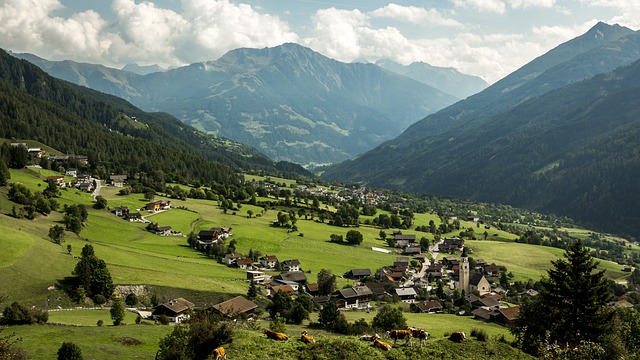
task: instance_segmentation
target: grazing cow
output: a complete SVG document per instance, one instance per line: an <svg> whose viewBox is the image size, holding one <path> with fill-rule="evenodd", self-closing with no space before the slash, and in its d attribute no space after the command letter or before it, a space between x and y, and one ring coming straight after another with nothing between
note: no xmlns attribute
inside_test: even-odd
<svg viewBox="0 0 640 360"><path fill-rule="evenodd" d="M429 333L424 330L425 329L414 328L410 328L412 335L414 338L418 338L420 341L420 346L422 347L424 342L428 339Z"/></svg>
<svg viewBox="0 0 640 360"><path fill-rule="evenodd" d="M382 341L378 338L375 338L373 344L374 347L377 348L387 351L391 349L392 347L391 345L387 343Z"/></svg>
<svg viewBox="0 0 640 360"><path fill-rule="evenodd" d="M286 334L282 333L276 332L268 328L266 328L262 331L267 335L267 337L271 339L284 341L288 340L288 336Z"/></svg>
<svg viewBox="0 0 640 360"><path fill-rule="evenodd" d="M412 346L412 331L410 330L392 330L387 332L385 337L394 339L394 346L396 346L397 340L400 339L405 339L407 345L408 343L411 348Z"/></svg>
<svg viewBox="0 0 640 360"><path fill-rule="evenodd" d="M315 343L315 342L314 338L310 336L306 330L302 331L300 340L304 343L306 344Z"/></svg>
<svg viewBox="0 0 640 360"><path fill-rule="evenodd" d="M214 359L217 360L226 360L227 358L225 349L221 346L219 347L218 347L213 351Z"/></svg>
<svg viewBox="0 0 640 360"><path fill-rule="evenodd" d="M451 333L449 337L449 340L460 343L461 342L466 339L466 335L464 332L456 331L452 333Z"/></svg>

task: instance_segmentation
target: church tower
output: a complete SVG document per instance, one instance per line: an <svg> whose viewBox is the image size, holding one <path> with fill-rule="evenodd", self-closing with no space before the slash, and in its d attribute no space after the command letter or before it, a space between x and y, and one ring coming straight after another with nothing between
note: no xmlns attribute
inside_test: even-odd
<svg viewBox="0 0 640 360"><path fill-rule="evenodd" d="M467 295L470 293L470 289L469 280L470 276L469 263L466 251L463 252L459 266L459 289Z"/></svg>

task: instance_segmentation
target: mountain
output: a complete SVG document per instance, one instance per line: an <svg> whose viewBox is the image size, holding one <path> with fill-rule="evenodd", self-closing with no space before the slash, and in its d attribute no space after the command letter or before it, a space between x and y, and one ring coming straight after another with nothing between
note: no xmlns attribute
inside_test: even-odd
<svg viewBox="0 0 640 360"><path fill-rule="evenodd" d="M347 64L328 58L305 47L294 44L285 44L274 48L232 50L217 60L194 64L160 73L154 73L143 76L97 66L90 68L70 62L47 62L31 60L54 76L123 98L148 111L164 111L201 130L233 139L256 147L273 159L294 161L300 163L329 163L350 158L398 135L412 123L458 100L452 96L420 82L383 69L372 64Z"/></svg>
<svg viewBox="0 0 640 360"><path fill-rule="evenodd" d="M477 93L485 89L488 85L482 78L461 73L453 68L438 67L422 62L415 62L405 66L388 59L376 61L375 64L381 67L399 74L416 80L462 99Z"/></svg>
<svg viewBox="0 0 640 360"><path fill-rule="evenodd" d="M0 50L0 138L32 139L46 144L66 153L87 155L94 166L96 172L107 175L113 172L135 174L139 171L161 175L159 181L199 180L203 185L215 181L226 184L238 184L241 179L237 172L241 170L261 170L278 174L285 166L277 164L253 148L222 138L203 133L182 123L168 114L143 112L122 99L55 79L27 61L17 59ZM287 167L288 172L305 171L298 166L292 165Z"/></svg>
<svg viewBox="0 0 640 360"><path fill-rule="evenodd" d="M125 71L134 73L140 75L145 75L156 72L161 72L166 71L166 70L157 65L153 65L143 66L136 64L126 64L122 69L122 71Z"/></svg>
<svg viewBox="0 0 640 360"><path fill-rule="evenodd" d="M400 136L355 159L329 168L323 176L344 181L362 181L371 185L497 202L570 216L584 223L606 231L631 234L640 230L640 212L632 206L638 186L629 177L640 170L640 165L634 153L639 144L634 137L640 124L640 91L638 79L640 52L640 34L625 28L600 23L583 35L559 46L528 64L480 93L427 117L409 128Z"/></svg>

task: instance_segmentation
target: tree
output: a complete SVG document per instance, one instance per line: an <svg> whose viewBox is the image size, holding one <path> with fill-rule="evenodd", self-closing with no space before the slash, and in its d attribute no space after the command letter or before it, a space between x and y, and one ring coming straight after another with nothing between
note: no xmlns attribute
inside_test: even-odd
<svg viewBox="0 0 640 360"><path fill-rule="evenodd" d="M64 240L65 235L64 231L65 231L64 227L60 225L55 225L51 227L50 227L48 235L52 242L56 244L61 244Z"/></svg>
<svg viewBox="0 0 640 360"><path fill-rule="evenodd" d="M248 217L251 218L254 213L250 208L249 210L247 210Z"/></svg>
<svg viewBox="0 0 640 360"><path fill-rule="evenodd" d="M387 235L385 231L384 230L380 230L379 235L379 236L382 240L386 240Z"/></svg>
<svg viewBox="0 0 640 360"><path fill-rule="evenodd" d="M100 195L99 195L95 197L96 202L93 207L96 209L105 209L107 206L107 199Z"/></svg>
<svg viewBox="0 0 640 360"><path fill-rule="evenodd" d="M144 194L144 199L150 202L154 200L155 196L155 191L151 189L148 189Z"/></svg>
<svg viewBox="0 0 640 360"><path fill-rule="evenodd" d="M247 298L251 300L253 300L257 297L258 293L257 287L253 281L251 281L247 292Z"/></svg>
<svg viewBox="0 0 640 360"><path fill-rule="evenodd" d="M194 312L190 319L182 324L175 326L172 333L163 338L160 342L159 350L156 358L160 360L192 359L197 360L202 360L207 359L214 349L231 341L233 334L232 324L223 321L219 315L207 310Z"/></svg>
<svg viewBox="0 0 640 360"><path fill-rule="evenodd" d="M114 325L116 326L121 324L122 320L124 320L125 316L125 308L123 303L121 299L116 299L113 303L110 309L110 315Z"/></svg>
<svg viewBox="0 0 640 360"><path fill-rule="evenodd" d="M360 245L363 241L363 236L359 231L355 230L349 230L346 235L346 239L349 244L356 245Z"/></svg>
<svg viewBox="0 0 640 360"><path fill-rule="evenodd" d="M87 244L82 248L81 256L72 273L74 275L78 278L78 284L84 288L88 295L92 297L99 294L109 298L113 291L113 284L111 276L106 264L103 260L98 258L95 254L92 245Z"/></svg>
<svg viewBox="0 0 640 360"><path fill-rule="evenodd" d="M81 350L79 346L72 342L63 342L63 343L57 352L57 360L82 360L83 358Z"/></svg>
<svg viewBox="0 0 640 360"><path fill-rule="evenodd" d="M406 320L400 309L392 307L389 305L384 305L372 320L372 327L386 331L396 329L404 329L407 327Z"/></svg>
<svg viewBox="0 0 640 360"><path fill-rule="evenodd" d="M14 301L12 304L4 308L0 320L0 324L5 325L25 325L39 323L46 323L48 320L48 313L37 309L33 309Z"/></svg>
<svg viewBox="0 0 640 360"><path fill-rule="evenodd" d="M604 276L604 270L596 271L599 262L595 261L592 257L589 249L582 245L581 241L577 241L564 253L564 258L552 261L552 268L547 271L548 277L542 279L540 294L538 299L528 304L523 305L514 331L523 350L536 354L538 345L546 341L563 344L574 344L584 341L598 342L606 327L610 315L605 306L612 296L611 291Z"/></svg>
<svg viewBox="0 0 640 360"><path fill-rule="evenodd" d="M328 295L334 292L336 288L336 276L329 270L325 269L321 269L317 276L318 286L318 290L320 295Z"/></svg>
<svg viewBox="0 0 640 360"><path fill-rule="evenodd" d="M334 323L340 314L335 303L330 301L329 300L322 308L319 313L318 318L318 322L323 325L327 329L332 329Z"/></svg>
<svg viewBox="0 0 640 360"><path fill-rule="evenodd" d="M7 185L10 178L11 177L9 169L3 158L0 155L0 186L5 186Z"/></svg>
<svg viewBox="0 0 640 360"><path fill-rule="evenodd" d="M125 299L125 304L129 306L135 306L138 302L138 298L136 294L135 293L131 293L127 295Z"/></svg>
<svg viewBox="0 0 640 360"><path fill-rule="evenodd" d="M292 304L292 299L287 293L280 290L274 295L271 303L267 306L267 310L268 310L271 317L274 317L277 313L288 319L288 314L291 308Z"/></svg>

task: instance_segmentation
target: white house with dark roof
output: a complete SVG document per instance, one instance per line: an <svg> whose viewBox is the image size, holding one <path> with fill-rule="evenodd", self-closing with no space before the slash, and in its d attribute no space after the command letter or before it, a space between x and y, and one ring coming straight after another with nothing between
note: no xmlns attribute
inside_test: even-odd
<svg viewBox="0 0 640 360"><path fill-rule="evenodd" d="M300 263L297 259L294 259L290 260L286 260L281 263L281 267L283 271L300 271Z"/></svg>
<svg viewBox="0 0 640 360"><path fill-rule="evenodd" d="M395 288L396 294L400 299L402 302L411 304L415 302L415 298L417 297L417 293L413 287L408 287L404 288Z"/></svg>

